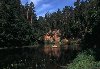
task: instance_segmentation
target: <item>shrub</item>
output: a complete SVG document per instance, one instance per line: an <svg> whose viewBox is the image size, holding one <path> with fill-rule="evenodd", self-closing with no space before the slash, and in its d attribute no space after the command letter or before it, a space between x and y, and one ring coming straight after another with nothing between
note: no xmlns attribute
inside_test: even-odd
<svg viewBox="0 0 100 69"><path fill-rule="evenodd" d="M89 54L86 53L88 52L82 52L84 53L79 53L75 59L74 58L73 63L68 64L68 65L67 69L100 69L100 62L95 62L95 60L93 56Z"/></svg>

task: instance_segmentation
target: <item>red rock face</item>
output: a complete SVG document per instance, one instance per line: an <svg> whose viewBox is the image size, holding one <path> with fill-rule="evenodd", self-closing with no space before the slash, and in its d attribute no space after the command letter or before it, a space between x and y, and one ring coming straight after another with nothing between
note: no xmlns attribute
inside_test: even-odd
<svg viewBox="0 0 100 69"><path fill-rule="evenodd" d="M50 30L45 36L44 34L44 39L45 41L48 40L52 42L53 40L56 44L57 43L60 41L60 36L61 32L60 34L59 30L56 29L52 31Z"/></svg>
<svg viewBox="0 0 100 69"><path fill-rule="evenodd" d="M44 38L45 42L46 40L50 40L51 36L49 34L48 36L48 32L45 36L44 34Z"/></svg>

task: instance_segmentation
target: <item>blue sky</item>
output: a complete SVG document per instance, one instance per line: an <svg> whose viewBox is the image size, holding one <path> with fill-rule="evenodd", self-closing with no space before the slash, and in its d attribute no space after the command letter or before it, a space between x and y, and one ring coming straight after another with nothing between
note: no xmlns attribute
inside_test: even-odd
<svg viewBox="0 0 100 69"><path fill-rule="evenodd" d="M74 2L77 0L21 0L21 1L23 5L27 2L29 2L27 3L33 2L35 6L35 9L37 16L44 16L46 14L44 13L50 12L51 13L58 10L58 8L62 10L66 5L69 6L74 6Z"/></svg>

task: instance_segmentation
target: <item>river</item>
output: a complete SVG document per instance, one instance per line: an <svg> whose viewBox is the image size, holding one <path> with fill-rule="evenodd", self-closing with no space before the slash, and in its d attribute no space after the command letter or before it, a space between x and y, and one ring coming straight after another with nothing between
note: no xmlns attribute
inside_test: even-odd
<svg viewBox="0 0 100 69"><path fill-rule="evenodd" d="M48 51L45 52L44 50L46 48L44 48L45 46L40 48L36 47L32 47L28 48L30 47L21 48L17 48L5 49L1 49L0 52L0 69L65 69L65 67L70 61L71 63L70 59L71 61L75 56L76 52L74 51L67 50L59 48L54 48L51 50L55 50L50 53L51 52L50 51L48 48L49 52L49 53L45 53Z"/></svg>

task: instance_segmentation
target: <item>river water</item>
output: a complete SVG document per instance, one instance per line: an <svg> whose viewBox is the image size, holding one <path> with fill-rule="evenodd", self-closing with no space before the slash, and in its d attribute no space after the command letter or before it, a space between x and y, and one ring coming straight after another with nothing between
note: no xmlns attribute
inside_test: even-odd
<svg viewBox="0 0 100 69"><path fill-rule="evenodd" d="M69 61L75 58L75 56L76 52L74 51L67 50L59 48L52 48L52 49L47 47L47 50L46 47L37 48L33 47L27 48L29 47L24 47L26 48L21 48L5 49L1 49L0 52L0 69L65 69L65 65L66 65L70 62L72 61Z"/></svg>

